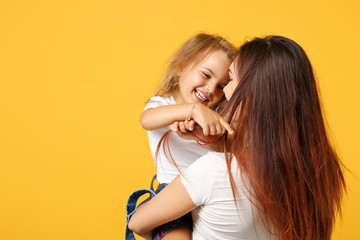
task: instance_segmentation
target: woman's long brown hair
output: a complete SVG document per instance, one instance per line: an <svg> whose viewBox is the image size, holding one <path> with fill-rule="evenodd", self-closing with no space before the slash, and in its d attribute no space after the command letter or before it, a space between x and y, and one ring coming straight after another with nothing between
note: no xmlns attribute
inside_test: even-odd
<svg viewBox="0 0 360 240"><path fill-rule="evenodd" d="M331 238L336 214L341 211L341 203L342 195L346 187L340 160L331 145L328 139L313 71L309 60L304 51L300 46L290 39L278 36L269 36L261 39L257 38L243 45L235 63L235 70L240 81L224 111L236 126L236 131L232 141L224 151L232 154L235 158L227 157L228 170L232 158L237 161L243 177L251 186L249 197L258 209L269 230L282 240L327 240ZM234 183L230 174L234 194Z"/></svg>

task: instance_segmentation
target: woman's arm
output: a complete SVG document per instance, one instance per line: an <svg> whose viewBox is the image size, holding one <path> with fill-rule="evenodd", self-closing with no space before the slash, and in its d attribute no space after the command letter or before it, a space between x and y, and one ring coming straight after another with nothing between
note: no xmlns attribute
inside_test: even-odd
<svg viewBox="0 0 360 240"><path fill-rule="evenodd" d="M137 210L130 220L129 225L129 229L133 231L142 237L146 239L151 239L151 233L154 228L163 224L169 222L178 218L193 210L196 206L189 195L180 178L180 176L178 176L156 196L143 206Z"/></svg>

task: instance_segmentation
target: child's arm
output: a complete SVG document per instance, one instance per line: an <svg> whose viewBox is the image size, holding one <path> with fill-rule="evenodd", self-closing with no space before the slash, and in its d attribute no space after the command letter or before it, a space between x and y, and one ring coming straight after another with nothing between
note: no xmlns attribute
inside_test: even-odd
<svg viewBox="0 0 360 240"><path fill-rule="evenodd" d="M147 239L151 239L151 231L156 227L176 219L184 215L192 210L196 207L179 176L178 176L167 186L157 195L147 203L137 210L131 218L129 224L129 229L135 232L142 237Z"/></svg>
<svg viewBox="0 0 360 240"><path fill-rule="evenodd" d="M180 121L178 121L173 123L171 130L176 133L180 137L187 140L193 140L198 141L209 147L214 151L219 152L223 152L224 150L225 137L223 133L217 135L211 136L210 140L209 137L203 135L203 131L201 127L198 125L195 126L191 124L195 121L191 120L189 124L187 121L178 122ZM227 136L228 143L231 138L233 138L233 135L229 133Z"/></svg>
<svg viewBox="0 0 360 240"><path fill-rule="evenodd" d="M226 130L230 132L233 131L228 123L218 114L209 108L201 104L178 104L174 105L170 105L162 106L154 108L150 108L146 110L141 114L140 119L140 123L143 128L147 130L152 130L164 127L172 124L176 121L183 121L187 118L190 117L197 123L202 127L205 136L212 135L221 134Z"/></svg>
<svg viewBox="0 0 360 240"><path fill-rule="evenodd" d="M140 126L146 130L153 130L165 127L171 125L174 121L185 120L190 112L190 111L194 104L178 104L174 105L169 105L161 106L153 108L149 108L142 112L140 119Z"/></svg>

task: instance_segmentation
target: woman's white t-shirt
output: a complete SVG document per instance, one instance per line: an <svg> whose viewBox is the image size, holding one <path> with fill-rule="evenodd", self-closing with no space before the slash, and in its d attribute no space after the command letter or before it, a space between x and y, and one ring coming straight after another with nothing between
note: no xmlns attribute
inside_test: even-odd
<svg viewBox="0 0 360 240"><path fill-rule="evenodd" d="M171 154L174 160L181 171L190 165L196 160L211 150L209 147L199 145L196 141L186 140L179 137L176 133L172 132L170 135L169 144ZM180 173L173 163L166 157L162 148L159 149L159 155L155 157L156 150L159 142L164 133L169 130L171 126L167 126L159 129L148 131L148 136L150 148L157 170L157 178L160 183L169 183ZM157 96L150 98L144 110L151 108L154 108L167 105L175 105L176 103L173 97L166 97Z"/></svg>
<svg viewBox="0 0 360 240"><path fill-rule="evenodd" d="M227 171L224 153L210 152L196 161L183 171L183 175L180 176L182 181L192 200L198 207L192 211L192 215L194 223L193 236L193 240L223 240L241 239L245 240L267 240L272 238L262 225L256 209L245 195L248 192L239 173L236 161L232 161L231 168L233 178L236 185L236 190L237 208L235 204Z"/></svg>

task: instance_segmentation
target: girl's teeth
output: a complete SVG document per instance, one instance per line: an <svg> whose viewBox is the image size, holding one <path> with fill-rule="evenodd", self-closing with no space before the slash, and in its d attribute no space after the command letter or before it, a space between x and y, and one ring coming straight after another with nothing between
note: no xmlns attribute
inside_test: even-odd
<svg viewBox="0 0 360 240"><path fill-rule="evenodd" d="M197 90L195 93L201 100L206 101L207 99L201 92Z"/></svg>

